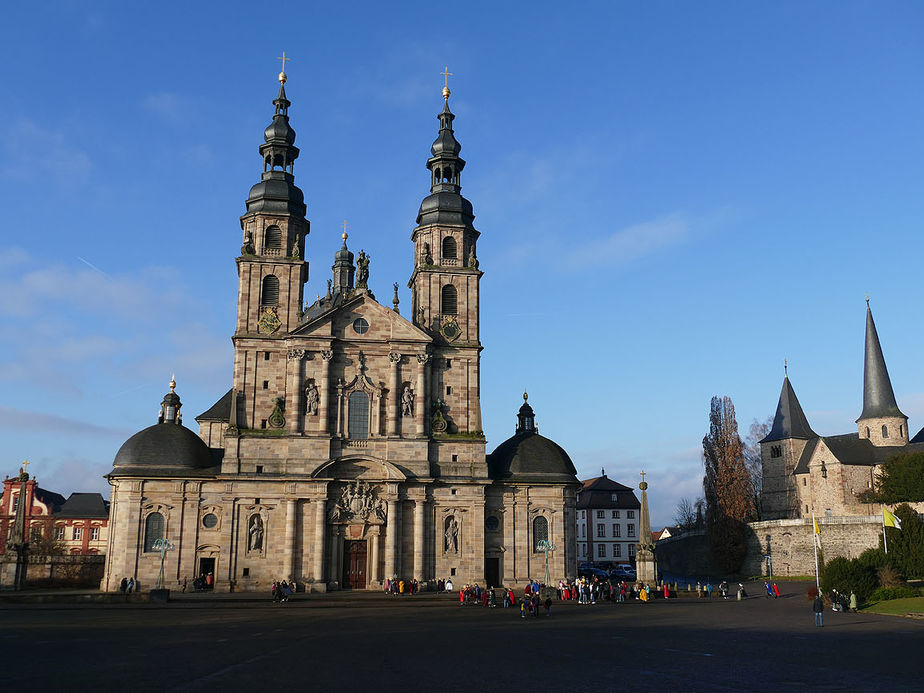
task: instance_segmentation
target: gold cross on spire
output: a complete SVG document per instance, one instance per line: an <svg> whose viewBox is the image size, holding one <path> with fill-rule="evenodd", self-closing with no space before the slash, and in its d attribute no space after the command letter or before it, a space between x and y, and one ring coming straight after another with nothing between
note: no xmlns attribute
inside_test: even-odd
<svg viewBox="0 0 924 693"><path fill-rule="evenodd" d="M342 222L343 231L342 236L342 240L346 241L348 237L347 231L348 225L347 219Z"/></svg>
<svg viewBox="0 0 924 693"><path fill-rule="evenodd" d="M22 465L25 472L29 471L28 470L28 467L30 463L28 460L24 460L23 465Z"/></svg>
<svg viewBox="0 0 924 693"><path fill-rule="evenodd" d="M644 482L646 474L646 473L643 469L640 473L643 482Z"/></svg>
<svg viewBox="0 0 924 693"><path fill-rule="evenodd" d="M292 59L286 57L285 51L283 51L282 56L276 58L282 61L282 70L279 74L278 78L281 84L284 84L286 81L285 66L285 61L291 61Z"/></svg>
<svg viewBox="0 0 924 693"><path fill-rule="evenodd" d="M448 77L454 74L448 71L448 66L444 66L444 71L440 74L444 76L444 87L442 93L444 99L447 101L451 93L448 86Z"/></svg>
<svg viewBox="0 0 924 693"><path fill-rule="evenodd" d="M787 376L788 376L788 359L784 359L784 375Z"/></svg>

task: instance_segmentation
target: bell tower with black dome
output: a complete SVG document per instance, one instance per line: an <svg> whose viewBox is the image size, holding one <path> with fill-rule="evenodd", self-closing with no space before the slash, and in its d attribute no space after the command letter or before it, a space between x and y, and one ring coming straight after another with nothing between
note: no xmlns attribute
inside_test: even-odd
<svg viewBox="0 0 924 693"><path fill-rule="evenodd" d="M408 285L412 293L411 322L434 337L431 372L433 400L446 424L444 431L437 430L444 424L435 414L433 433L481 432L480 385L480 307L479 288L481 275L476 246L480 233L473 227L474 215L472 205L461 193L461 174L466 162L459 156L462 147L455 137L453 123L455 116L449 108L448 69L443 73L448 82L443 89L444 107L438 116L439 130L426 165L431 177L430 193L421 203L411 238L414 244L414 268Z"/></svg>

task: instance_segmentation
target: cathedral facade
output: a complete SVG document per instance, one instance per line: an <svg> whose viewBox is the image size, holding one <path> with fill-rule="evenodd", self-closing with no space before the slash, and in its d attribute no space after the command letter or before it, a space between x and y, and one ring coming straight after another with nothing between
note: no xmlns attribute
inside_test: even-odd
<svg viewBox="0 0 924 693"><path fill-rule="evenodd" d="M875 487L879 466L888 458L898 453L924 450L924 429L910 438L907 418L898 407L871 311L867 304L863 383L863 407L854 432L832 436L818 436L811 427L787 375L784 379L781 393L770 433L760 441L762 464L761 519L765 520L874 515L880 513L880 505L865 502L858 496Z"/></svg>
<svg viewBox="0 0 924 693"><path fill-rule="evenodd" d="M282 578L309 590L373 588L392 576L425 583L440 578L490 585L516 585L545 574L544 540L557 546L547 557L554 580L576 574L575 495L580 486L571 460L562 448L538 434L534 412L524 396L514 435L488 456L481 420L479 236L471 203L461 195L462 149L455 137L447 87L429 160L430 194L423 199L412 233L411 309L401 315L396 283L391 308L379 303L369 288L369 257L349 250L345 231L323 296L308 305L303 298L308 275L307 239L310 229L303 193L294 183L295 135L289 120L283 73L274 114L259 150L264 163L261 180L251 189L241 221L243 247L236 260L239 280L232 386L210 409L197 417L199 436L184 426L174 381L162 403L158 423L132 436L117 453L109 479L112 486L111 528L103 590L115 590L123 577L134 576L149 588L155 583L163 560L166 585L212 573L216 590L262 590ZM170 542L163 556L157 539Z"/></svg>

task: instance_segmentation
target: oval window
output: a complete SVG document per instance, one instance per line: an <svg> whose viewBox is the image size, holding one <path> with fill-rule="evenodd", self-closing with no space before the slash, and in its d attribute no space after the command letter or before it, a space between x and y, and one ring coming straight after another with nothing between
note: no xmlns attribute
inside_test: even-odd
<svg viewBox="0 0 924 693"><path fill-rule="evenodd" d="M362 335L367 333L369 329L369 323L365 319L360 317L353 321L353 328L356 333Z"/></svg>
<svg viewBox="0 0 924 693"><path fill-rule="evenodd" d="M204 515L202 519L202 523L205 528L210 529L214 528L218 525L218 520L217 516L213 513L209 513Z"/></svg>
<svg viewBox="0 0 924 693"><path fill-rule="evenodd" d="M487 530L492 531L496 531L499 527L499 519L495 516L488 516L485 520L485 526Z"/></svg>

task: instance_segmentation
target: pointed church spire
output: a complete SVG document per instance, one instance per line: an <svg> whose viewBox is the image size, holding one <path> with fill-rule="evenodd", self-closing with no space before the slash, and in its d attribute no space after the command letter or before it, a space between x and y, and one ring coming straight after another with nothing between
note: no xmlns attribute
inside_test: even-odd
<svg viewBox="0 0 924 693"><path fill-rule="evenodd" d="M876 328L867 299L864 369L863 410L858 420L894 416L907 418L899 409L894 394L882 351Z"/></svg>
<svg viewBox="0 0 924 693"><path fill-rule="evenodd" d="M770 433L760 441L761 443L794 438L799 439L811 439L819 436L812 430L789 380L787 371L785 375L777 408Z"/></svg>

